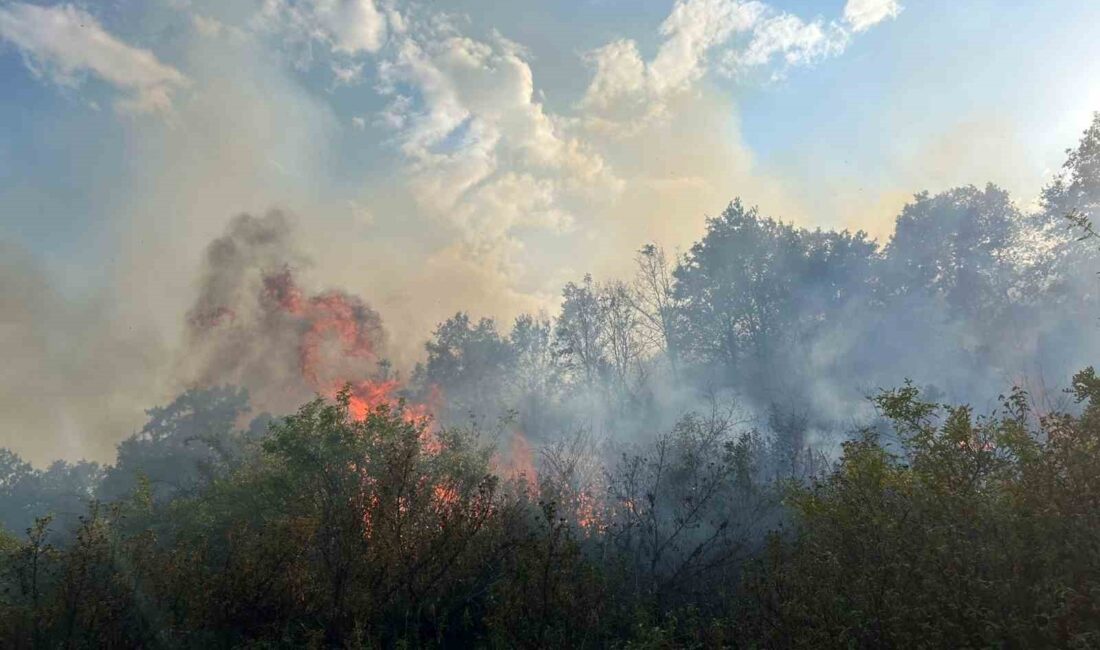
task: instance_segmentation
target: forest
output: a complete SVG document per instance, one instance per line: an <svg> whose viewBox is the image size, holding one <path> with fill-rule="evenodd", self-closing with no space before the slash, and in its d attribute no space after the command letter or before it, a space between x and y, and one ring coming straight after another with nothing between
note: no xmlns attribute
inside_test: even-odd
<svg viewBox="0 0 1100 650"><path fill-rule="evenodd" d="M426 647L575 648L1100 647L1100 378L1092 368L1100 347L1100 241L1091 227L1100 213L1100 117L1099 113L1033 206L992 185L913 194L885 243L858 232L803 228L768 216L738 199L707 222L705 235L685 252L639 242L634 276L618 279L579 277L562 288L560 312L522 315L510 324L459 313L438 325L415 369L402 375L385 359L382 319L364 302L335 290L311 296L297 286L295 259L285 251L286 214L239 215L209 248L198 301L186 317L194 383L171 402L148 409L148 423L120 443L114 463L56 461L43 469L0 449L0 646L13 648Z"/></svg>

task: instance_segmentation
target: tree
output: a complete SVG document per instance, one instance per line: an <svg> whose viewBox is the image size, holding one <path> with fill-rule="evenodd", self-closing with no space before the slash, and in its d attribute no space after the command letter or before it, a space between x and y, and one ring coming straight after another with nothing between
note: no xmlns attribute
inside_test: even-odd
<svg viewBox="0 0 1100 650"><path fill-rule="evenodd" d="M401 407L380 406L360 422L348 416L348 393L342 393L333 405L316 400L273 427L270 438L264 442L265 464L254 487L271 496L256 504L267 518L288 525L305 524L309 539L303 560L312 579L300 586L305 605L324 620L326 642L341 645L364 631L369 623L398 614L441 626L456 602L447 600L450 588L471 588L450 582L468 557L478 557L492 548L476 543L493 512L495 481L487 473L488 452L473 446L473 441L459 431L430 433L427 421L408 417Z"/></svg>
<svg viewBox="0 0 1100 650"><path fill-rule="evenodd" d="M1093 115L1092 123L1085 131L1076 149L1066 150L1067 157L1060 174L1043 190L1041 199L1044 211L1059 221L1069 214L1076 214L1090 221L1100 215L1100 111Z"/></svg>
<svg viewBox="0 0 1100 650"><path fill-rule="evenodd" d="M957 188L932 196L927 193L918 194L897 218L895 231L885 251L884 288L892 297L927 296L942 300L950 318L996 322L1007 313L1014 298L1022 295L1015 252L1024 241L1025 219L1005 191L991 184L980 190L973 186Z"/></svg>
<svg viewBox="0 0 1100 650"><path fill-rule="evenodd" d="M517 408L522 429L528 433L536 436L553 428L552 406L560 396L561 388L560 368L555 355L554 327L547 317L524 314L516 318L508 338L515 355L513 378L517 395Z"/></svg>
<svg viewBox="0 0 1100 650"><path fill-rule="evenodd" d="M729 382L764 393L776 388L771 380L783 374L772 372L802 333L800 308L801 288L811 284L811 270L820 274L811 264L810 235L786 223L761 217L756 208L748 209L737 199L720 216L708 220L706 234L694 245L674 272L675 284L674 296L683 306L686 348L699 361L718 368Z"/></svg>
<svg viewBox="0 0 1100 650"><path fill-rule="evenodd" d="M699 602L701 593L709 593L714 604L721 600L717 595L751 553L752 541L757 538L773 514L771 495L759 488L755 475L760 442L751 432L738 436L732 430L732 414L715 411L706 417L689 413L670 432L660 435L651 445L624 454L608 473L611 514L607 533L610 543L626 562L643 600L660 609L675 604Z"/></svg>
<svg viewBox="0 0 1100 650"><path fill-rule="evenodd" d="M1080 279L1084 272L1095 272L1100 264L1100 247L1093 245L1077 245L1081 241L1088 240L1094 245L1097 234L1095 230L1097 218L1100 214L1100 112L1097 112L1076 148L1067 150L1067 158L1060 172L1050 184L1043 189L1041 200L1042 210L1036 217L1044 233L1048 251L1044 258L1046 275L1059 284L1072 284ZM1075 293L1085 293L1095 300L1095 291L1091 286L1077 284Z"/></svg>
<svg viewBox="0 0 1100 650"><path fill-rule="evenodd" d="M631 287L620 280L603 286L599 294L600 310L602 314L607 362L612 380L621 404L625 405L632 401L636 384L644 379L645 370L643 361L648 348L644 339L640 335L641 314L636 307L638 299Z"/></svg>
<svg viewBox="0 0 1100 650"><path fill-rule="evenodd" d="M653 244L646 244L635 257L636 269L633 290L630 295L633 299L635 308L640 316L639 331L649 344L664 353L674 376L678 377L684 324L681 307L675 295L673 271L663 248Z"/></svg>
<svg viewBox="0 0 1100 650"><path fill-rule="evenodd" d="M493 320L485 317L474 324L466 313L460 312L439 325L425 346L428 356L426 362L416 370L414 380L421 386L421 390L440 389L447 399L445 417L466 416L492 417L503 411L508 398L507 392L515 362L515 353L508 339L499 333Z"/></svg>
<svg viewBox="0 0 1100 650"><path fill-rule="evenodd" d="M119 444L117 462L107 470L98 496L106 500L116 500L129 496L138 486L141 480L149 481L155 501L162 501L193 492L214 477L225 473L241 456L248 437L236 433L237 422L249 411L247 390L227 386L203 389L191 389L180 395L167 406L153 408L147 411L149 419L140 432L131 436ZM262 422L262 418L253 429L254 434Z"/></svg>
<svg viewBox="0 0 1100 650"><path fill-rule="evenodd" d="M555 327L555 339L558 356L573 381L589 389L595 388L608 372L607 339L604 310L600 297L600 288L587 273L580 285L570 282L563 288L563 302L561 312Z"/></svg>
<svg viewBox="0 0 1100 650"><path fill-rule="evenodd" d="M1092 505L1099 496L1100 446L1100 382L1090 368L1074 376L1073 393L1084 404L1083 413L1037 416L1029 410L1029 397L1018 388L1005 398L997 413L977 417L968 406L947 406L930 402L911 384L881 393L874 399L898 444L886 445L879 430L867 429L845 444L843 455L834 470L817 482L793 486L787 498L796 526L789 535L775 535L747 582L744 627L747 637L764 646L805 647L949 647L1088 647L1100 640L1100 621L1092 595L1100 592L1100 520Z"/></svg>
<svg viewBox="0 0 1100 650"><path fill-rule="evenodd" d="M51 518L51 539L55 541L63 538L77 528L79 518L85 511L89 502L94 499L103 476L103 468L97 463L82 461L71 463L59 460L54 462L44 471L36 469L9 450L0 448L0 527L12 533L20 533L34 526L36 520L46 517Z"/></svg>

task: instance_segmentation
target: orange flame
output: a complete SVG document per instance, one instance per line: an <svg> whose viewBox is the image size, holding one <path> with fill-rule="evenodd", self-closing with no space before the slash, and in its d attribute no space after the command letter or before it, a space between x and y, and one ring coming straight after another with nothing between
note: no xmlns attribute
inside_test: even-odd
<svg viewBox="0 0 1100 650"><path fill-rule="evenodd" d="M300 370L304 378L313 385L324 383L326 378L323 350L327 346L336 345L338 357L372 360L376 358L375 342L382 338L381 324L374 312L358 298L339 292L331 291L307 298L296 284L289 268L280 272L267 275L263 279L265 297L281 310L301 318L305 326L298 348Z"/></svg>
<svg viewBox="0 0 1100 650"><path fill-rule="evenodd" d="M431 425L431 412L443 401L439 389L433 386L425 400L407 403L402 396L403 386L399 380L377 374L383 332L380 317L357 296L331 290L310 296L297 284L291 268L286 268L262 275L257 317L260 327L277 328L280 340L293 342L292 354L279 357L297 365L288 393L303 393L305 389L331 399L348 388L348 417L361 422L383 406L416 428L421 452L431 457L445 452L439 431ZM378 533L379 514L396 507L395 516L407 516L419 497L401 494L394 502L384 503L377 477L371 475L370 463L352 463L351 469L359 475L360 485L353 499L362 518L363 534L368 538ZM420 470L417 486L420 495L426 495L441 526L465 503L452 479L427 470ZM214 306L197 310L188 317L194 334L203 334L230 326L245 328L251 326L251 309L238 312L228 306ZM485 498L478 496L470 503L475 509L484 507Z"/></svg>
<svg viewBox="0 0 1100 650"><path fill-rule="evenodd" d="M521 431L514 430L510 439L508 460L501 469L506 476L524 482L532 492L537 492L538 486L538 476L534 461L531 445Z"/></svg>
<svg viewBox="0 0 1100 650"><path fill-rule="evenodd" d="M347 360L376 361L378 352L376 346L382 337L381 323L374 312L359 298L337 291L329 291L307 298L295 281L289 268L263 277L264 296L268 304L283 312L300 318L303 327L298 346L299 367L303 380L317 392L332 399L346 385L350 386L349 413L354 419L363 420L371 412L384 405L396 408L400 400L398 395L402 387L398 380L362 378L362 365L353 370L340 368ZM438 397L438 391L434 388L428 404L404 404L400 413L410 424L427 424L431 407Z"/></svg>

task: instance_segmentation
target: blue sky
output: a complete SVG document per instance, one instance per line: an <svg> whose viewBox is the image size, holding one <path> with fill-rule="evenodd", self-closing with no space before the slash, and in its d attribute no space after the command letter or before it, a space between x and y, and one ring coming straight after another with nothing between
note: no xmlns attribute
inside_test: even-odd
<svg viewBox="0 0 1100 650"><path fill-rule="evenodd" d="M999 180L1027 201L1083 127L1098 99L1100 46L1090 28L1100 20L1100 5L1092 1L1063 2L926 2L904 4L899 13L854 36L844 52L797 67L772 61L735 79L711 72L698 82L729 99L727 107L756 166L768 174L788 179L799 196L819 190L814 181L823 175L873 191L917 191L930 181L909 169L925 143L981 122L998 131L1024 159L1005 161L993 153L985 164L961 161L957 183ZM8 126L0 130L0 234L44 255L74 256L94 264L95 256L109 254L113 239L103 226L125 207L116 180L137 174L127 142L161 115L120 115L110 107L117 90L93 72L78 70L70 88L52 81L36 56L8 38L0 47L0 120ZM282 59L289 82L327 105L348 132L335 139L317 193L338 192L355 198L369 179L392 172L392 150L379 142L391 134L370 125L372 115L386 104L375 88L376 66L385 52L360 52L361 77L351 85L336 86L321 41L281 49L278 41L287 35L255 27L262 2L166 2L160 3L117 2L76 4L108 33L186 74L196 15L260 35L261 46ZM661 44L660 27L674 5L670 1L492 2L468 0L421 5L419 12L451 13L463 34L490 39L495 31L525 47L536 90L550 110L572 116L593 74L584 54L618 38L634 38L643 56L652 56ZM837 21L843 14L844 0L825 2L775 2L773 7L806 20ZM812 224L869 226L878 234L887 233L892 214L880 214L882 224L846 223L843 210L831 205L819 213L797 210L785 216ZM726 190L759 202L749 187ZM369 128L353 132L352 118L365 118ZM62 8L66 3L36 3L43 7ZM9 13L22 3L6 2Z"/></svg>
<svg viewBox="0 0 1100 650"><path fill-rule="evenodd" d="M1100 4L1092 0L1017 2L926 0L575 0L548 2L532 0L130 0L63 2L0 0L0 251L9 258L0 271L11 335L0 344L24 366L4 376L26 378L48 358L77 358L76 378L94 372L98 350L125 350L138 376L170 375L183 312L194 294L202 251L234 214L278 208L292 211L311 283L358 292L376 305L394 333L394 357L410 364L431 326L457 309L507 319L524 310L553 309L562 284L590 271L603 278L623 275L640 245L651 240L680 251L703 233L704 219L738 196L775 216L812 226L862 228L885 239L899 210L914 192L996 181L1029 206L1100 105ZM102 425L116 425L173 388L157 381L110 379L87 402L117 401ZM38 389L61 393L72 388L44 373Z"/></svg>

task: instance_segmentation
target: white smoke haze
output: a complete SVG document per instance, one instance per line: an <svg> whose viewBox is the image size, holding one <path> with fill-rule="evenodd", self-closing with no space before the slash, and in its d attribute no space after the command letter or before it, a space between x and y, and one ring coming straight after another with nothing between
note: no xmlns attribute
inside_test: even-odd
<svg viewBox="0 0 1100 650"><path fill-rule="evenodd" d="M0 372L0 411L3 415L3 443L39 464L58 458L112 458L116 441L132 433L144 410L170 390L171 379L161 364L166 344L145 319L134 321L120 316L115 306L119 296L95 295L77 300L60 292L48 274L28 252L0 242L0 336L4 358Z"/></svg>
<svg viewBox="0 0 1100 650"><path fill-rule="evenodd" d="M895 1L850 0L837 15L800 16L758 1L677 0L659 25L653 49L624 34L610 35L602 46L576 54L589 76L581 95L548 98L531 52L505 35L424 4L355 0L272 0L232 3L194 1L147 8L149 24L182 24L155 56L146 44L129 43L90 7L9 3L0 7L0 41L21 54L35 73L78 93L84 75L114 86L123 121L124 143L134 168L118 180L119 209L107 226L117 244L106 272L112 289L80 301L60 294L33 255L5 246L2 271L4 369L0 443L39 463L58 457L110 460L114 444L141 426L142 411L195 384L238 383L251 390L255 409L292 409L320 387L302 379L298 346L304 321L264 310L264 276L290 268L307 297L342 291L378 326L377 351L338 370L350 379L368 376L385 357L409 379L435 326L460 311L494 318L505 335L520 314L559 313L563 285L591 271L599 281L630 278L637 249L651 240L682 254L705 233L706 221L739 195L768 215L804 224L867 228L885 244L895 216L916 191L992 181L1014 188L1039 183L1015 171L1009 128L959 126L984 144L961 147L953 132L917 150L893 187L870 199L827 172L812 183L762 167L744 140L735 98L714 81L758 71L773 79L838 58L865 34L905 14ZM856 407L851 394L895 377L859 377L859 387L831 382L838 358L860 356L860 329L829 330L808 352L809 365L827 378L806 388L831 421L844 420ZM705 399L655 368L650 373L661 427ZM340 161L351 147L382 162L370 177L347 180ZM915 373L952 362L950 350L906 355ZM618 416L591 405L569 405L593 429ZM337 108L354 89L371 94L349 120ZM219 320L222 308L238 310L236 325ZM211 334L194 323L209 321L224 327ZM227 241L239 254L217 257ZM1006 390L1003 371L989 382ZM73 32L73 20L91 28Z"/></svg>

